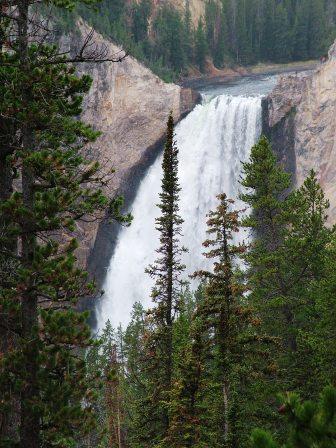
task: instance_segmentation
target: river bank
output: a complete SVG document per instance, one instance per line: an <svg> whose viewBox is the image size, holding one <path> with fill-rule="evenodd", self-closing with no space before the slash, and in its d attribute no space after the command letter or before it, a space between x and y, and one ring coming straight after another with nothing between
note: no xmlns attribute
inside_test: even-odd
<svg viewBox="0 0 336 448"><path fill-rule="evenodd" d="M191 88L195 90L201 89L212 85L212 86L229 83L240 79L250 77L250 78L269 75L313 70L318 66L319 61L314 60L310 61L293 62L285 64L269 64L261 63L254 66L246 67L239 67L234 69L226 68L221 70L217 70L206 75L189 77L182 80L178 83L181 86Z"/></svg>

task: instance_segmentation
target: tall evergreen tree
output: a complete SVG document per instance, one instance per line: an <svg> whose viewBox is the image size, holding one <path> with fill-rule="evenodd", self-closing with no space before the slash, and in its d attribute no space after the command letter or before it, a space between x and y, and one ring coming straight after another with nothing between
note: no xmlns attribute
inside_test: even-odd
<svg viewBox="0 0 336 448"><path fill-rule="evenodd" d="M244 65L250 64L252 60L252 47L251 36L249 35L248 28L247 11L248 9L246 0L237 0L236 15L236 25L235 29L236 39L235 57L237 63Z"/></svg>
<svg viewBox="0 0 336 448"><path fill-rule="evenodd" d="M294 60L307 59L309 50L308 46L309 30L309 4L307 0L301 0L297 5L297 12L294 27L294 39L293 58Z"/></svg>
<svg viewBox="0 0 336 448"><path fill-rule="evenodd" d="M326 20L325 7L325 2L322 0L314 0L310 2L309 34L309 56L312 58L319 58L326 52L327 48L326 43L327 29L328 29Z"/></svg>
<svg viewBox="0 0 336 448"><path fill-rule="evenodd" d="M185 35L184 39L185 45L185 50L187 58L189 62L190 63L193 59L193 48L194 44L193 39L193 30L191 14L190 5L190 1L186 0L185 8L184 25L184 29Z"/></svg>
<svg viewBox="0 0 336 448"><path fill-rule="evenodd" d="M148 38L148 31L149 21L151 14L151 10L152 6L150 0L142 0L139 4L135 6L133 14L133 33L135 42L139 42L144 41Z"/></svg>
<svg viewBox="0 0 336 448"><path fill-rule="evenodd" d="M309 394L315 394L327 383L311 384L303 377L303 372L313 371L317 374L313 345L309 346L306 341L314 341L316 330L311 325L311 320L317 317L312 289L314 284L326 277L326 254L334 234L326 225L328 204L313 171L298 191L288 194L289 177L277 164L267 139L263 138L252 150L250 161L243 165L244 175L243 185L250 190L241 196L251 208L251 213L244 223L253 230L254 240L246 256L248 267L248 279L251 289L250 300L262 316L262 328L269 334L278 338L280 344L274 347L273 353L277 374L276 380L267 395L284 390L299 390L305 398ZM278 424L276 419L273 422L275 429Z"/></svg>
<svg viewBox="0 0 336 448"><path fill-rule="evenodd" d="M195 415L199 418L199 446L228 447L240 446L245 436L241 419L246 405L243 398L246 393L245 387L249 381L250 370L256 372L266 369L260 359L258 364L259 352L265 352L264 344L270 341L261 335L257 336L258 319L244 297L246 288L237 268L237 259L247 250L243 244L235 245L233 240L240 228L239 217L240 212L233 209L233 201L228 199L224 193L218 196L219 204L215 211L209 213L207 232L210 238L204 242L204 246L209 249L204 255L215 262L213 271L199 271L195 275L205 281L204 292L204 299L196 309L191 358L196 376L190 384L198 387L196 404L202 411ZM267 364L270 360L263 354ZM203 390L200 388L203 380Z"/></svg>
<svg viewBox="0 0 336 448"><path fill-rule="evenodd" d="M160 235L160 247L156 250L160 257L147 270L150 276L156 279L152 295L155 306L150 312L153 325L153 330L149 337L149 346L152 353L152 365L155 375L153 387L162 421L160 423L162 433L157 434L156 438L164 436L169 427L169 414L167 406L169 402L172 383L173 371L173 324L175 316L180 311L181 275L185 267L180 262L181 255L184 250L180 245L179 238L181 234L181 227L183 220L179 215L179 195L180 189L178 181L178 149L174 140L174 121L171 113L167 123L167 134L162 166L163 171L162 188L160 195L160 202L158 206L162 213L160 217L156 219L156 228Z"/></svg>
<svg viewBox="0 0 336 448"><path fill-rule="evenodd" d="M98 173L99 164L85 155L84 146L95 140L99 134L77 119L81 112L82 95L88 91L92 80L87 76L77 77L65 56L58 54L57 47L30 43L29 27L30 7L33 2L23 0L18 2L14 17L6 10L12 22L9 28L11 49L0 54L1 62L1 111L7 122L15 122L15 146L5 146L5 163L11 167L6 172L12 182L15 173L19 173L18 188L0 202L0 215L6 217L1 235L3 251L7 258L15 263L15 276L0 284L0 306L6 317L3 321L8 332L16 335L14 342L6 351L0 362L1 412L7 412L8 407L14 406L19 416L19 430L2 436L1 444L34 448L45 446L72 446L78 429L89 430L94 420L91 406L90 385L86 380L86 366L78 351L91 343L90 331L86 323L87 314L75 313L74 307L79 298L93 292L93 285L86 280L86 274L77 268L75 252L77 243L73 236L78 220L85 216L89 217L106 210L108 202L99 188L105 183ZM71 6L71 2L56 2L60 6ZM18 250L13 245L13 241L19 241Z"/></svg>
<svg viewBox="0 0 336 448"><path fill-rule="evenodd" d="M292 42L291 29L289 23L288 12L283 4L279 3L275 8L274 25L274 29L273 46L272 50L274 61L279 62L284 62L289 61L292 53Z"/></svg>
<svg viewBox="0 0 336 448"><path fill-rule="evenodd" d="M234 386L232 382L232 372L236 364L234 358L240 351L237 347L237 310L241 307L240 299L245 288L235 281L233 269L234 258L244 250L243 246L235 246L231 241L235 232L239 231L238 212L229 210L232 201L227 199L225 194L218 196L220 204L216 210L209 213L208 228L208 234L213 238L205 241L204 246L211 249L204 256L217 260L214 264L214 272L201 271L197 273L200 278L210 280L205 288L205 301L200 312L207 321L207 325L214 330L215 346L218 351L218 379L221 392L220 406L217 411L219 420L218 426L222 431L222 438L221 443L227 445L233 432L232 423L229 416L233 407L232 399Z"/></svg>
<svg viewBox="0 0 336 448"><path fill-rule="evenodd" d="M215 45L214 54L213 58L215 66L220 68L223 67L226 54L227 50L228 50L227 37L227 33L226 20L225 20L223 12L222 12L220 16L220 29L219 27L217 41Z"/></svg>
<svg viewBox="0 0 336 448"><path fill-rule="evenodd" d="M199 19L199 20L195 36L195 63L199 68L202 73L205 71L206 65L206 58L208 50L207 47L207 43L202 19Z"/></svg>
<svg viewBox="0 0 336 448"><path fill-rule="evenodd" d="M113 328L109 320L106 325L101 335L93 347L88 350L85 357L88 368L88 373L95 385L96 391L95 395L94 408L98 421L97 427L89 436L87 440L89 446L98 446L101 448L123 448L125 445L125 436L124 381L123 334L121 329L117 332Z"/></svg>

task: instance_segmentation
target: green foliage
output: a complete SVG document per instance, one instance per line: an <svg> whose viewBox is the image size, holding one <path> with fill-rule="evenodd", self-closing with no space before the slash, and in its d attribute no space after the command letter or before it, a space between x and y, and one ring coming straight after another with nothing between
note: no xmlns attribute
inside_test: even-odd
<svg viewBox="0 0 336 448"><path fill-rule="evenodd" d="M320 404L301 403L297 397L317 399L322 388L335 382L335 250L336 246L335 229L326 225L329 204L312 170L300 189L290 191L291 179L277 162L269 142L264 137L252 148L250 160L243 164L242 198L250 209L243 218L225 194L219 195L217 208L208 215L208 238L204 243L206 257L213 262L213 269L198 271L194 276L202 281L195 292L179 287L180 263L178 237L182 221L178 214L177 150L173 141L173 120L170 116L163 164L164 172L160 206L162 214L156 221L161 236L158 260L150 270L157 280L153 291L154 307L146 312L138 303L134 307L131 323L113 342L117 361L117 394L109 393L120 406L118 427L124 444L132 448L209 448L247 448L276 448L331 447L335 445L335 390L327 387ZM115 422L116 408L107 405L105 388L98 405L103 429L109 420ZM243 225L250 230L254 237L248 246L235 244L235 236ZM274 395L286 392L285 404L277 410ZM97 352L104 366L109 358L104 348ZM171 244L177 257L172 265ZM171 277L171 266L177 268L175 276ZM254 430L251 443L251 432L259 426L267 430ZM171 226L178 232L172 239ZM239 269L242 258L245 263L244 270ZM280 416L286 413L289 424ZM101 447L109 446L106 438Z"/></svg>
<svg viewBox="0 0 336 448"><path fill-rule="evenodd" d="M206 36L204 31L204 27L202 19L200 19L198 23L198 26L196 31L195 40L195 60L201 72L204 72L206 67L207 45Z"/></svg>
<svg viewBox="0 0 336 448"><path fill-rule="evenodd" d="M288 394L281 408L281 412L285 413L287 420L287 434L285 444L278 444L273 438L271 434L262 430L255 430L252 435L252 444L253 448L310 448L314 447L319 448L331 448L336 446L336 390L332 387L327 387L324 390L318 403L308 401L301 403L297 394Z"/></svg>
<svg viewBox="0 0 336 448"><path fill-rule="evenodd" d="M87 438L85 443L102 448L117 448L123 443L125 437L123 424L125 415L124 396L124 380L125 380L123 359L124 361L123 342L124 335L121 328L115 331L108 320L106 326L94 345L87 351L85 359L87 366L89 377L94 385L96 392L94 406L95 413L98 421L97 430L91 432Z"/></svg>
<svg viewBox="0 0 336 448"><path fill-rule="evenodd" d="M335 230L326 227L328 204L312 170L301 189L289 193L289 177L277 164L267 139L263 138L252 150L250 161L243 165L243 186L249 190L241 196L251 208L251 213L243 223L253 231L254 240L245 259L248 266L248 279L251 290L250 299L262 318L261 326L266 333L278 339L280 344L275 345L271 353L274 360L275 380L269 389L264 388L265 395L261 392L259 406L270 411L265 416L274 431L282 431L279 421L272 415L271 404L267 398L282 390L297 390L306 398L316 395L332 378L331 373L324 374L317 352L318 323L323 315L318 313L317 302L319 294L315 288L317 284L328 282L329 248L335 238ZM324 341L323 345L331 349L332 343ZM306 372L310 372L311 376L306 379ZM312 323L316 320L317 327Z"/></svg>
<svg viewBox="0 0 336 448"><path fill-rule="evenodd" d="M149 386L150 395L154 394L157 398L151 405L154 416L152 424L158 429L154 439L158 441L165 436L169 427L169 405L173 374L173 358L174 346L173 333L174 317L180 310L180 298L182 282L180 276L185 268L181 263L180 258L182 253L185 249L180 246L179 237L183 221L179 215L179 195L180 189L178 181L178 149L174 140L174 121L171 113L167 123L167 134L162 165L163 174L159 208L162 215L156 219L156 228L160 235L160 247L156 250L160 257L145 271L156 280L152 295L155 306L149 313L152 328L148 335L146 345L148 361L147 370L152 377Z"/></svg>
<svg viewBox="0 0 336 448"><path fill-rule="evenodd" d="M9 412L17 413L19 417L14 420L12 432L1 426L0 446L25 446L35 448L42 446L67 448L75 445L79 433L84 437L95 425L93 406L95 398L94 385L89 377L83 351L94 343L87 323L88 313L75 312L75 307L81 297L95 294L95 288L85 272L78 267L76 255L78 244L73 235L80 233L79 220L98 219L103 216L110 205L114 218L129 222L129 216L123 217L120 213L120 198L110 202L102 191L107 179L101 175L99 165L89 154L87 147L101 134L78 119L82 109L83 96L91 87L91 79L86 75L78 77L64 54L59 54L58 47L40 43L29 44L26 9L31 5L19 3L18 13L12 21L19 26L19 39L9 27L13 41L11 50L0 52L0 112L5 124L1 127L1 172L11 188L7 191L1 190L0 211L1 226L0 299L0 326L9 340L1 343L0 372L0 420ZM4 270L11 270L5 281L2 260L8 259ZM63 2L58 6L71 7L70 2ZM12 188L14 177L17 183L15 190Z"/></svg>
<svg viewBox="0 0 336 448"><path fill-rule="evenodd" d="M59 32L70 31L77 16L81 15L98 31L120 44L134 56L143 61L157 74L167 81L174 81L187 74L190 66L195 66L202 72L206 70L205 63L206 57L211 57L216 67L234 64L250 65L259 62L276 62L280 63L318 58L325 54L335 35L335 21L329 13L333 7L323 0L295 0L291 1L263 0L208 0L205 5L205 13L195 27L192 22L189 0L185 1L184 13L165 2L158 8L154 8L152 0L146 0L125 2L121 0L102 0L93 7L78 4L72 13L76 2L68 1L71 11L57 10L53 13L57 19Z"/></svg>

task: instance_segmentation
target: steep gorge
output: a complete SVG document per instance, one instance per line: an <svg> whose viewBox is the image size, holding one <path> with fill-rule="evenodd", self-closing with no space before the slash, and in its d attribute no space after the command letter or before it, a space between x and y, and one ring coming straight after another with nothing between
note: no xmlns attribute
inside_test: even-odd
<svg viewBox="0 0 336 448"><path fill-rule="evenodd" d="M131 202L141 179L161 147L167 115L171 109L177 121L191 111L200 98L191 89L184 89L177 85L164 83L147 68L129 55L122 63L87 64L82 67L83 72L89 73L94 80L90 93L85 101L83 119L102 131L102 135L92 149L97 155L105 170L114 167L116 171L106 193L111 197L117 192L125 194L127 203ZM300 185L310 168L314 167L318 172L321 183L331 201L331 219L336 218L336 200L333 199L336 188L333 181L335 176L334 163L336 157L335 134L336 92L335 88L336 70L336 50L334 45L330 51L329 60L314 72L281 77L278 84L270 96L263 100L263 130L270 138L279 157L294 174L296 183ZM114 224L104 220L101 224L97 222L85 225L85 236L78 254L80 264L88 268L101 285L111 254L117 230ZM106 46L110 55L119 52L118 47L97 33L95 39L98 46ZM202 10L203 0L194 1L190 5L195 7L195 18ZM78 28L83 37L88 31L87 26L81 21ZM74 41L69 37L64 39L63 44L71 49Z"/></svg>
<svg viewBox="0 0 336 448"><path fill-rule="evenodd" d="M139 180L161 147L168 115L171 110L177 121L187 114L199 100L199 96L190 89L185 89L177 85L165 83L130 55L120 63L83 64L79 70L90 75L94 82L85 100L82 119L95 127L103 133L90 150L100 162L105 172L116 170L106 192L111 197L120 193L126 196L126 201L130 200L137 187ZM97 222L83 224L85 237L81 241L78 258L81 265L88 268L92 274L99 276L108 262L113 241L113 225L105 221L101 224ZM78 27L80 38L73 39L72 35L62 38L62 47L73 50L74 45L83 40L90 30L84 22L80 20ZM109 55L119 54L120 49L110 41L95 33L94 39L96 48L104 48Z"/></svg>

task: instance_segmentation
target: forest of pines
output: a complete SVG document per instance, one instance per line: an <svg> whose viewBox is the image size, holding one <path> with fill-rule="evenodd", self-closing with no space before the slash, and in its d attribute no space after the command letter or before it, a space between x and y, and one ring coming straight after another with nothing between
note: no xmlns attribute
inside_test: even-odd
<svg viewBox="0 0 336 448"><path fill-rule="evenodd" d="M154 72L167 81L180 79L197 70L206 72L209 59L218 68L250 65L265 62L282 63L317 59L326 54L335 34L336 21L334 0L205 0L205 15L195 24L192 20L190 1L186 0L184 11L174 8L170 2L164 1L158 11L153 0L103 0L97 4L98 12L79 4L75 15L67 13L58 14L58 25L60 32L71 30L76 15L81 15L100 32L105 36L112 38L138 59L144 61Z"/></svg>
<svg viewBox="0 0 336 448"><path fill-rule="evenodd" d="M226 192L218 192L216 209L209 210L203 256L209 261L209 270L197 270L189 281L185 280L182 256L188 249L181 245L184 217L180 215L179 153L174 134L174 116L168 118L157 219L152 228L160 233L156 261L143 273L155 279L150 310L136 302L128 328L113 328L109 321L101 334L93 335L88 323L88 312L78 312L79 299L98 294L96 285L77 264L79 223L107 218L129 226L133 217L121 214L122 197L108 198L104 193L109 177L89 149L100 133L80 120L83 98L92 83L88 75L77 76L73 62L85 62L84 51L74 58L35 36L29 12L35 0L9 0L0 4L0 448L331 448L336 447L336 293L336 228L327 224L329 203L312 170L300 188L294 188L291 177L278 162L265 136L252 148L249 160L242 164L241 201L246 205L240 210ZM200 22L189 44L185 33L190 17L184 19L164 7L157 21L157 41L150 43L141 21L146 21L148 2L141 0L133 12L133 38L144 57L174 70L182 70L189 59L195 57L200 67L209 52L220 67L228 57L246 63L272 59L278 61L319 56L327 44L327 3L321 0L253 1L248 9L245 2L222 2L223 37L214 32L215 5L209 0L204 24ZM44 0L44 4L71 11L76 7L76 0ZM116 36L125 10L122 2L114 0L112 11L118 11L117 20L112 21ZM236 4L242 5L233 29L225 11ZM237 235L243 228L251 236L243 243L237 243ZM99 63L100 54L90 55L86 62ZM248 16L260 5L265 14ZM164 53L172 44L181 52ZM196 291L191 290L191 281L199 281ZM33 25L42 27L38 14ZM316 24L313 31L308 27L311 20ZM161 53L153 57L159 44Z"/></svg>

